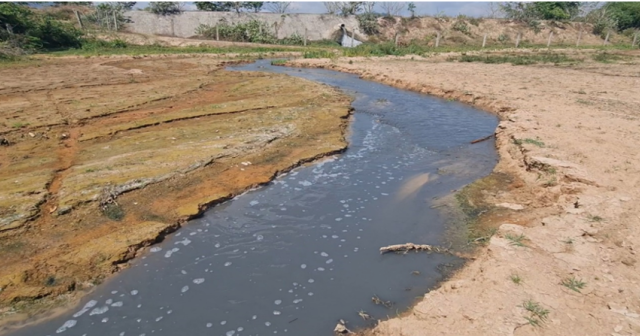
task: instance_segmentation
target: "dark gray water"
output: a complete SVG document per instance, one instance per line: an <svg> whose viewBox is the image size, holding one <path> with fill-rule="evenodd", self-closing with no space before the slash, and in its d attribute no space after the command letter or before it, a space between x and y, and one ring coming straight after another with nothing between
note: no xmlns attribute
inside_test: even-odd
<svg viewBox="0 0 640 336"><path fill-rule="evenodd" d="M268 186L245 194L210 210L152 249L146 256L134 261L131 267L100 286L71 311L57 318L16 330L12 335L147 336L156 335L260 335L283 334L316 336L330 335L338 319L348 320L350 327L367 325L356 313L362 310L377 318L393 316L407 307L441 279L444 266L460 263L455 257L435 254L379 255L380 246L408 242L438 245L443 241L444 220L430 202L490 172L497 160L493 140L469 146L469 141L491 134L497 125L496 117L454 102L450 102L359 79L355 76L325 70L270 67L268 60L232 69L281 72L336 86L356 96L353 106L356 110L351 126L350 148L344 154L281 176ZM373 295L395 302L390 309L371 303Z"/></svg>

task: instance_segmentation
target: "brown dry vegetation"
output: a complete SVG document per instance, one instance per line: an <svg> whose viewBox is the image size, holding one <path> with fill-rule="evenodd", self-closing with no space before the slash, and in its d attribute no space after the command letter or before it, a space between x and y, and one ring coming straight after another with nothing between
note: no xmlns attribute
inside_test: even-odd
<svg viewBox="0 0 640 336"><path fill-rule="evenodd" d="M640 53L636 51L621 52L609 63L591 61L599 56L587 51L567 51L568 56L585 58L585 62L557 65L513 66L509 64L491 64L446 62L447 55L433 57L342 58L335 60L299 60L289 63L297 66L326 68L357 74L364 78L402 88L464 102L497 114L502 119L495 133L500 160L492 175L469 186L459 196L464 208L480 217L472 228L483 232L474 241L486 243L466 266L438 288L428 293L408 312L379 324L376 328L362 334L383 336L392 335L640 335L640 276L637 252L640 248L640 202L640 158L638 149L640 122Z"/></svg>
<svg viewBox="0 0 640 336"><path fill-rule="evenodd" d="M122 267L143 247L152 244L210 205L225 200L250 188L268 182L277 174L310 160L345 149L344 131L350 111L350 98L330 87L277 74L226 71L221 69L226 61L206 56L160 56L156 57L81 58L49 59L0 69L0 149L0 312L10 314L37 300L91 287Z"/></svg>
<svg viewBox="0 0 640 336"><path fill-rule="evenodd" d="M591 24L576 22L540 21L538 26L533 27L525 23L511 20L475 18L461 16L459 17L431 17L397 18L393 19L385 18L378 19L381 34L378 38L389 40L394 40L395 34L399 34L399 42L405 44L412 43L426 43L434 46L437 33L441 33L440 46L460 46L464 45L481 46L485 33L487 37L486 45L514 45L518 34L521 34L520 45L547 45L549 34L553 32L552 45L557 46L575 46L579 36L581 45L601 46L603 42L603 37L593 34L593 28ZM631 44L631 38L618 34L612 33L609 39L610 43Z"/></svg>

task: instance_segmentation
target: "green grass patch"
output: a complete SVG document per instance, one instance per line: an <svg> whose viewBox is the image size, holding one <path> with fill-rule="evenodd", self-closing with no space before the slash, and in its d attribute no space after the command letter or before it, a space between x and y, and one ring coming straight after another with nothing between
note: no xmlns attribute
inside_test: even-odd
<svg viewBox="0 0 640 336"><path fill-rule="evenodd" d="M304 52L303 55L304 58L334 58L338 55L332 51L319 49L320 50L309 50Z"/></svg>
<svg viewBox="0 0 640 336"><path fill-rule="evenodd" d="M284 66L287 62L289 60L283 59L276 59L278 60L273 60L271 61L271 65L278 66Z"/></svg>
<svg viewBox="0 0 640 336"><path fill-rule="evenodd" d="M540 53L542 54L520 55L462 55L456 59L460 62L480 62L488 64L498 64L509 63L513 65L528 65L542 63L552 63L556 64L565 63L576 63L580 61L576 59L568 57L567 55L559 53Z"/></svg>
<svg viewBox="0 0 640 336"><path fill-rule="evenodd" d="M545 143L536 139L527 138L523 139L515 139L514 142L516 145L529 144L536 146L541 148L545 146Z"/></svg>
<svg viewBox="0 0 640 336"><path fill-rule="evenodd" d="M605 52L601 52L594 55L592 57L593 60L598 62L605 63L614 63L623 59L623 57L619 55L609 53Z"/></svg>
<svg viewBox="0 0 640 336"><path fill-rule="evenodd" d="M120 40L107 41L95 40L88 40L83 43L82 48L51 52L50 54L56 56L65 56L69 55L86 56L117 55L134 55L171 54L185 54L190 53L197 54L201 53L218 54L236 53L237 54L252 54L261 53L266 54L280 52L302 52L307 49L301 48L282 47L275 45L272 47L231 46L226 47L198 46L172 47L157 44L147 45L133 45Z"/></svg>

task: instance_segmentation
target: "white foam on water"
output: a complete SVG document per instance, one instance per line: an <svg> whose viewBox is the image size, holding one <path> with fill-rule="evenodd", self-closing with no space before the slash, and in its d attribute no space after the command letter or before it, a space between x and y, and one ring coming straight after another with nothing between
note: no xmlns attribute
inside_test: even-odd
<svg viewBox="0 0 640 336"><path fill-rule="evenodd" d="M313 296L314 295L313 292L309 292L308 295L309 296Z"/></svg>
<svg viewBox="0 0 640 336"><path fill-rule="evenodd" d="M237 330L239 332L243 331L245 329L242 327L238 327Z"/></svg>
<svg viewBox="0 0 640 336"><path fill-rule="evenodd" d="M116 302L112 304L111 303L111 307L121 307L123 306L123 302L121 301L117 301L119 302Z"/></svg>
<svg viewBox="0 0 640 336"><path fill-rule="evenodd" d="M255 200L251 201L249 204L252 206L259 204L259 202Z"/></svg>
<svg viewBox="0 0 640 336"><path fill-rule="evenodd" d="M301 267L301 269L306 269L307 265L306 264L302 264Z"/></svg>
<svg viewBox="0 0 640 336"><path fill-rule="evenodd" d="M302 185L303 186L308 187L306 186L310 186L314 183L304 180L306 181L299 181L298 183Z"/></svg>
<svg viewBox="0 0 640 336"><path fill-rule="evenodd" d="M257 319L257 315L253 315L252 318L252 320L256 320Z"/></svg>
<svg viewBox="0 0 640 336"><path fill-rule="evenodd" d="M65 331L70 328L73 328L77 323L77 321L75 320L68 320L60 327L56 330L56 333L61 333Z"/></svg>
<svg viewBox="0 0 640 336"><path fill-rule="evenodd" d="M336 220L334 221L340 221L343 219L339 217L334 219Z"/></svg>
<svg viewBox="0 0 640 336"><path fill-rule="evenodd" d="M76 318L81 316L95 306L98 302L95 300L90 300L90 301L86 303L84 307L79 311L74 314L73 317Z"/></svg>
<svg viewBox="0 0 640 336"><path fill-rule="evenodd" d="M163 249L160 247L152 247L149 251L153 253L155 253L160 251Z"/></svg>
<svg viewBox="0 0 640 336"><path fill-rule="evenodd" d="M323 257L328 257L329 256L326 252L322 252L319 254Z"/></svg>
<svg viewBox="0 0 640 336"><path fill-rule="evenodd" d="M110 293L114 295L118 293L118 291L117 290L112 290L114 291L110 291L112 292Z"/></svg>
<svg viewBox="0 0 640 336"><path fill-rule="evenodd" d="M104 318L100 321L103 323L104 323L108 322L109 318L107 317Z"/></svg>
<svg viewBox="0 0 640 336"><path fill-rule="evenodd" d="M314 279L309 279L308 282L310 283L314 283Z"/></svg>
<svg viewBox="0 0 640 336"><path fill-rule="evenodd" d="M273 311L273 315L280 315L281 313L282 312L275 310L277 311Z"/></svg>
<svg viewBox="0 0 640 336"><path fill-rule="evenodd" d="M184 293L188 291L189 290L189 286L184 285L186 286L182 287L181 292L182 293Z"/></svg>
<svg viewBox="0 0 640 336"><path fill-rule="evenodd" d="M185 246L189 245L192 242L187 238L186 237L181 241L179 241L174 244L181 244Z"/></svg>
<svg viewBox="0 0 640 336"><path fill-rule="evenodd" d="M212 323L207 323L206 326L207 328L211 328L212 327Z"/></svg>
<svg viewBox="0 0 640 336"><path fill-rule="evenodd" d="M107 299L105 302L105 304L109 305L114 301L111 299Z"/></svg>
<svg viewBox="0 0 640 336"><path fill-rule="evenodd" d="M225 262L224 266L227 267L233 264L231 263L233 262Z"/></svg>
<svg viewBox="0 0 640 336"><path fill-rule="evenodd" d="M269 327L271 324L270 322L265 322L265 326Z"/></svg>
<svg viewBox="0 0 640 336"><path fill-rule="evenodd" d="M195 284L201 284L206 280L203 278L196 278L198 279L194 279L193 282Z"/></svg>
<svg viewBox="0 0 640 336"><path fill-rule="evenodd" d="M332 235L332 238L335 239L339 238L339 236L337 235Z"/></svg>
<svg viewBox="0 0 640 336"><path fill-rule="evenodd" d="M181 272L184 276L185 275L188 273L184 270L181 270Z"/></svg>
<svg viewBox="0 0 640 336"><path fill-rule="evenodd" d="M256 240L258 241L262 241L264 238L264 236L262 235L256 235Z"/></svg>
<svg viewBox="0 0 640 336"><path fill-rule="evenodd" d="M174 247L176 248L173 248L165 253L165 258L167 258L171 257L172 254L180 250L178 249L180 248Z"/></svg>
<svg viewBox="0 0 640 336"><path fill-rule="evenodd" d="M95 308L88 314L91 316L96 315L100 315L108 311L110 309L106 306L104 306L102 307Z"/></svg>
<svg viewBox="0 0 640 336"><path fill-rule="evenodd" d="M282 301L280 300L275 300L274 303L276 305L280 305Z"/></svg>
<svg viewBox="0 0 640 336"><path fill-rule="evenodd" d="M326 262L326 264L329 264L333 262L333 259L328 259Z"/></svg>
<svg viewBox="0 0 640 336"><path fill-rule="evenodd" d="M320 271L325 271L325 269L321 267L318 267L317 270Z"/></svg>
<svg viewBox="0 0 640 336"><path fill-rule="evenodd" d="M222 325L224 325L228 322L226 321L221 321L220 324Z"/></svg>
<svg viewBox="0 0 640 336"><path fill-rule="evenodd" d="M293 301L294 305L295 304L299 303L303 301L303 299L296 299L294 300Z"/></svg>
<svg viewBox="0 0 640 336"><path fill-rule="evenodd" d="M233 336L235 334L235 330L231 330L231 331L226 332L226 336Z"/></svg>
<svg viewBox="0 0 640 336"><path fill-rule="evenodd" d="M158 322L163 319L163 316L160 316L156 318L155 321Z"/></svg>

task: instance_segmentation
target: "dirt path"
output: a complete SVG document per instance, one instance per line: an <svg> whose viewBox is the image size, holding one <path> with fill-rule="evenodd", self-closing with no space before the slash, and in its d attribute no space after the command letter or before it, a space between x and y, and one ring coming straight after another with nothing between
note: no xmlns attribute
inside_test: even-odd
<svg viewBox="0 0 640 336"><path fill-rule="evenodd" d="M491 64L446 62L440 60L381 58L370 59L298 60L294 62L297 66L322 67L358 74L365 78L395 86L463 102L498 114L502 119L496 132L500 160L493 175L471 187L477 194L475 207L484 206L489 211L480 215L478 223L489 238L474 260L439 288L427 294L410 312L380 323L370 335L640 335L640 270L637 262L640 245L640 151L637 146L640 140L640 53L628 52L629 58L617 64L587 62L572 66ZM495 187L490 183L501 175L506 182L502 187ZM491 226L498 230L492 235Z"/></svg>
<svg viewBox="0 0 640 336"><path fill-rule="evenodd" d="M0 253L0 320L25 312L31 314L49 310L50 305L74 299L69 293L90 289L121 268L142 249L157 241L211 205L226 200L251 188L268 182L279 173L320 157L342 151L346 146L344 134L350 112L350 98L331 87L283 75L247 72L230 72L221 70L228 60L197 55L180 55L137 58L128 57L83 59L79 58L43 60L37 64L0 68L0 77L9 79L0 83Z"/></svg>

